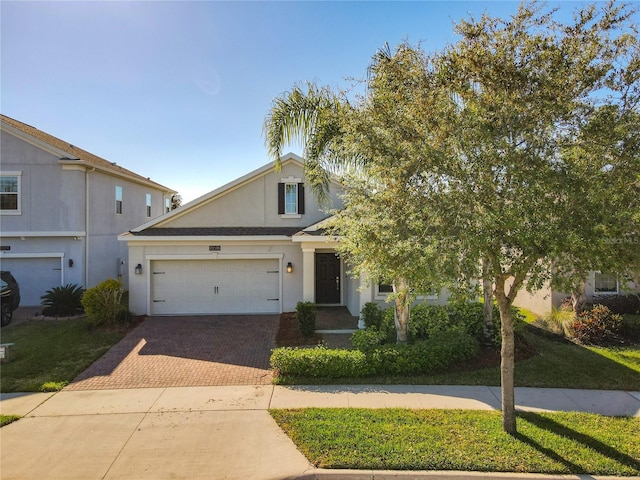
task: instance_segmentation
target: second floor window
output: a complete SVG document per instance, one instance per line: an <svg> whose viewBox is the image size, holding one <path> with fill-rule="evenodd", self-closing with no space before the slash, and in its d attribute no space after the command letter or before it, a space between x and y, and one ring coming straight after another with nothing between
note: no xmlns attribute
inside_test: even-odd
<svg viewBox="0 0 640 480"><path fill-rule="evenodd" d="M293 181L295 182L282 182L278 184L278 213L282 215L299 215L304 214L304 185L301 183Z"/></svg>
<svg viewBox="0 0 640 480"><path fill-rule="evenodd" d="M120 186L116 186L115 189L115 213L118 214L122 214L123 210L123 194L122 187Z"/></svg>
<svg viewBox="0 0 640 480"><path fill-rule="evenodd" d="M20 213L20 183L21 175L12 172L11 174L3 174L0 178L0 210L4 213Z"/></svg>
<svg viewBox="0 0 640 480"><path fill-rule="evenodd" d="M146 215L148 218L151 217L151 194L146 194Z"/></svg>
<svg viewBox="0 0 640 480"><path fill-rule="evenodd" d="M286 183L285 186L285 214L298 214L298 196L297 189L298 185L295 183Z"/></svg>

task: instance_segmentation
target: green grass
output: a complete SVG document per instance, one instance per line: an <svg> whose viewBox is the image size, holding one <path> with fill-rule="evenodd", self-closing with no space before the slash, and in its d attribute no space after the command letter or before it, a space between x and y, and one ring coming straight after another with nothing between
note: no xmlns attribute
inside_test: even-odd
<svg viewBox="0 0 640 480"><path fill-rule="evenodd" d="M536 355L516 363L514 379L516 386L551 388L575 388L617 390L640 390L640 344L622 347L587 347L578 345L557 335L553 335L533 325L536 316L525 312L527 324L520 333L521 337L517 342L524 343L536 350ZM487 368L475 368L471 361L468 365L437 374L414 376L377 377L358 379L346 378L321 381L304 377L276 379L278 384L316 384L320 383L353 384L420 384L479 385L500 386L500 371L499 366Z"/></svg>
<svg viewBox="0 0 640 480"><path fill-rule="evenodd" d="M11 423L19 419L21 417L14 415L6 415L0 414L0 427L2 427Z"/></svg>
<svg viewBox="0 0 640 480"><path fill-rule="evenodd" d="M62 388L103 354L126 334L126 328L118 330L112 329L91 328L87 317L77 319L54 321L49 320L31 321L2 328L2 343L16 343L12 348L10 361L2 364L0 392L10 392L56 391Z"/></svg>
<svg viewBox="0 0 640 480"><path fill-rule="evenodd" d="M450 410L358 409L313 409L272 410L271 415L316 467L337 469L412 470L447 470L544 473L549 474L640 475L640 419L579 413L518 413L518 435L513 437L503 432L500 412Z"/></svg>

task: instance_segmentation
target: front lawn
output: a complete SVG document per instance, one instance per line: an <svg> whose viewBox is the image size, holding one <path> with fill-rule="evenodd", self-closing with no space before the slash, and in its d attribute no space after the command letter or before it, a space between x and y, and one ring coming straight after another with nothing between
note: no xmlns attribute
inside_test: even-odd
<svg viewBox="0 0 640 480"><path fill-rule="evenodd" d="M515 385L522 387L570 388L618 390L640 390L640 345L636 344L622 347L592 347L582 346L532 325L535 316L524 311L527 323L520 333L520 337L517 341L521 346L515 368ZM462 365L457 365L447 371L428 375L322 379L303 377L277 377L276 382L282 384L414 384L477 385L500 386L499 352L485 350L480 356Z"/></svg>
<svg viewBox="0 0 640 480"><path fill-rule="evenodd" d="M640 475L640 418L606 417L594 414L576 413L518 413L518 434L515 438L502 431L501 412L448 410L362 409L312 409L272 410L271 415L312 463L318 468L392 470L448 470L561 474L616 475Z"/></svg>
<svg viewBox="0 0 640 480"><path fill-rule="evenodd" d="M133 325L120 328L99 328L91 327L87 317L68 320L34 320L2 328L2 342L16 344L12 347L11 360L2 364L1 386L0 391L4 393L11 392L27 392L59 390L84 370L122 338Z"/></svg>

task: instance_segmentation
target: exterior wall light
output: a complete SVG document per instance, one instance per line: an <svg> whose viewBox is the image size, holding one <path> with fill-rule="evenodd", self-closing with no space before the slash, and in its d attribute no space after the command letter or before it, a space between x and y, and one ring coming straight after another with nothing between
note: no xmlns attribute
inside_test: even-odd
<svg viewBox="0 0 640 480"><path fill-rule="evenodd" d="M142 273L142 266L139 262L135 268L135 274L137 275L141 275Z"/></svg>
<svg viewBox="0 0 640 480"><path fill-rule="evenodd" d="M293 266L291 262L288 262L286 268L286 272L288 273L292 273L293 271Z"/></svg>
<svg viewBox="0 0 640 480"><path fill-rule="evenodd" d="M68 265L70 268L73 267L74 263L73 259L69 259L68 261Z"/></svg>

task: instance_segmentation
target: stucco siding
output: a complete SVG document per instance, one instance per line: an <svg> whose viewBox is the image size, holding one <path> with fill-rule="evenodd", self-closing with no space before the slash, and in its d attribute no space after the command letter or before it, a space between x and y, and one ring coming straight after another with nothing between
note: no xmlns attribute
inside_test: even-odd
<svg viewBox="0 0 640 480"><path fill-rule="evenodd" d="M84 239L62 238L13 238L2 238L2 245L10 247L9 251L2 252L0 256L0 264L3 270L10 270L21 286L22 296L21 305L28 306L40 305L40 296L53 287L69 284L83 285L84 271Z"/></svg>
<svg viewBox="0 0 640 480"><path fill-rule="evenodd" d="M179 261L196 257L202 261L233 258L251 258L263 256L275 256L282 261L282 269L280 275L282 282L282 311L294 311L297 303L302 299L302 252L298 246L286 241L278 242L246 242L238 243L231 241L205 241L167 242L162 244L130 245L128 263L129 274L130 310L137 314L149 314L149 297L151 286L151 279L150 264L155 259L163 259ZM293 264L294 268L292 273L286 273L285 266L289 261ZM143 271L142 275L135 275L135 268L138 264L142 265ZM212 253L208 247L213 244L220 246L220 251Z"/></svg>
<svg viewBox="0 0 640 480"><path fill-rule="evenodd" d="M290 177L304 179L303 169L298 163L288 163L278 172L274 169L226 191L199 205L195 208L187 210L184 214L177 216L157 226L174 228L215 226L290 227L305 227L320 221L330 215L318 203L310 187L305 185L305 213L299 216L289 217L283 216L278 213L278 183L284 178ZM340 205L337 188L333 185L331 191L331 209Z"/></svg>

